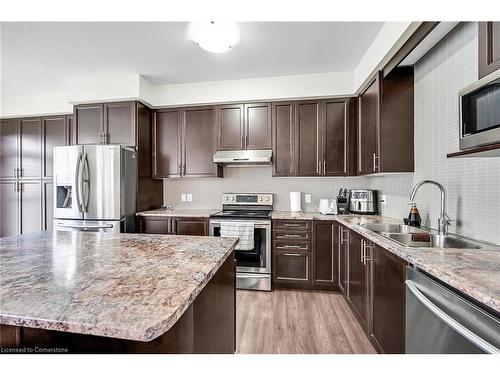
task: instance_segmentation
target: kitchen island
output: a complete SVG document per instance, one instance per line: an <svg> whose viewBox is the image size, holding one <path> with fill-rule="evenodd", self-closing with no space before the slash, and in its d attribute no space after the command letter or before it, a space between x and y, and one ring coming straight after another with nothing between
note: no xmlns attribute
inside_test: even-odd
<svg viewBox="0 0 500 375"><path fill-rule="evenodd" d="M235 346L235 278L234 249L238 239L207 237L135 234L111 234L55 231L0 238L0 346L3 352L29 352L35 348L40 352L113 353L233 353Z"/></svg>

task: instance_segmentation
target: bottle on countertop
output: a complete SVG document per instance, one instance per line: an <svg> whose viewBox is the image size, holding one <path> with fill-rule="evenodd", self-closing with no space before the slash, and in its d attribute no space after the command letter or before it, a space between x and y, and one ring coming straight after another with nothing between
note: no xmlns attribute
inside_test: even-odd
<svg viewBox="0 0 500 375"><path fill-rule="evenodd" d="M420 228L421 224L421 218L419 212L417 208L416 203L411 203L411 206L407 221L407 225Z"/></svg>

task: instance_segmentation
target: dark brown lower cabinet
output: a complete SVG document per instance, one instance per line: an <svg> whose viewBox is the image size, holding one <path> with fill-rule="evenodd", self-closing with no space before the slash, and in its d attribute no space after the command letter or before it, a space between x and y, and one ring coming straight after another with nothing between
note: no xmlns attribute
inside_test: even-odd
<svg viewBox="0 0 500 375"><path fill-rule="evenodd" d="M272 263L273 265L273 282L276 287L298 287L302 288L310 286L311 282L311 264L310 253L290 250L291 251L273 251Z"/></svg>
<svg viewBox="0 0 500 375"><path fill-rule="evenodd" d="M186 217L164 217L140 216L138 222L138 232L152 234L166 234L189 235L205 236L208 235L208 218Z"/></svg>
<svg viewBox="0 0 500 375"><path fill-rule="evenodd" d="M338 231L339 223L332 221L313 221L313 228L313 285L324 287L328 289L337 290L338 286Z"/></svg>
<svg viewBox="0 0 500 375"><path fill-rule="evenodd" d="M377 245L371 244L371 251L370 257L371 269L371 312L370 337L380 352L397 354L405 352L405 272L406 262L402 259L396 256Z"/></svg>
<svg viewBox="0 0 500 375"><path fill-rule="evenodd" d="M364 261L363 252L365 241L363 237L354 231L350 231L349 235L348 268L348 286L347 299L358 320L366 331L368 319L368 268Z"/></svg>
<svg viewBox="0 0 500 375"><path fill-rule="evenodd" d="M208 219L204 218L183 218L172 218L172 230L173 234L181 235L185 235L208 236Z"/></svg>
<svg viewBox="0 0 500 375"><path fill-rule="evenodd" d="M18 202L17 181L0 181L0 237L12 236L18 234L19 229L18 226Z"/></svg>

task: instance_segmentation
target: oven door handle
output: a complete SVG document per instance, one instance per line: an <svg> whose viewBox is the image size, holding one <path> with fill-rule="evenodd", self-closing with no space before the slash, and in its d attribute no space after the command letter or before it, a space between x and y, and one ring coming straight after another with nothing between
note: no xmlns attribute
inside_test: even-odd
<svg viewBox="0 0 500 375"><path fill-rule="evenodd" d="M245 274L237 273L237 278L269 278L270 275L268 274Z"/></svg>

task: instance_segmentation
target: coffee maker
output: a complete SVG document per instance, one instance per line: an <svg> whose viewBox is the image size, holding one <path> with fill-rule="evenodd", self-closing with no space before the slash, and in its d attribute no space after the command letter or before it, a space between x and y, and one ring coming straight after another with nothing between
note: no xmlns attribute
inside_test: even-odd
<svg viewBox="0 0 500 375"><path fill-rule="evenodd" d="M349 203L350 193L349 189L343 188L341 188L336 199L337 201L337 213L340 214L345 214L349 213Z"/></svg>

